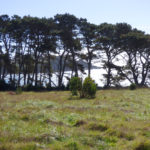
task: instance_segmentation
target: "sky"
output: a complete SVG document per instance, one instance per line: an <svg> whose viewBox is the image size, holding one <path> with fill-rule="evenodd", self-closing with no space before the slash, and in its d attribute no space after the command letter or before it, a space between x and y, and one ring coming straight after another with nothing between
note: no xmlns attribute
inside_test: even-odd
<svg viewBox="0 0 150 150"><path fill-rule="evenodd" d="M125 22L131 25L135 28L137 28L146 32L146 33L150 33L150 0L0 0L0 15L5 14L9 14L7 15L11 16L15 14L20 16L31 15L29 16L43 17L47 17L47 18L55 16L56 14L60 14L69 13L74 15L78 17L86 18L89 22L93 23L98 24L105 22L109 23L113 23L113 24L121 22Z"/></svg>

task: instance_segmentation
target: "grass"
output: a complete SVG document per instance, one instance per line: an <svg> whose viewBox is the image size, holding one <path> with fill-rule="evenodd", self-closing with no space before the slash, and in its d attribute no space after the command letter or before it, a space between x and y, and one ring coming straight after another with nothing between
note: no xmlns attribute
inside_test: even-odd
<svg viewBox="0 0 150 150"><path fill-rule="evenodd" d="M40 93L30 92L24 92L18 95L18 94L11 92L0 92L0 150L72 150L142 150L150 150L150 89L138 89L134 91L126 90L104 90L98 91L95 99L79 99L76 97L71 98L69 92L44 92Z"/></svg>

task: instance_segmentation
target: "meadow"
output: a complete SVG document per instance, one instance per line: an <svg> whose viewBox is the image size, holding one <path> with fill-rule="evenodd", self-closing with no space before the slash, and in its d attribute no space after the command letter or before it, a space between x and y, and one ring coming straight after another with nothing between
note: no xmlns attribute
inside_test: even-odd
<svg viewBox="0 0 150 150"><path fill-rule="evenodd" d="M80 99L77 97L71 97L70 92L66 91L40 92L24 92L18 95L13 92L0 92L0 150L150 150L150 89L138 89L133 91L126 89L117 90L113 89L108 90L101 90L97 91L96 98L92 99Z"/></svg>

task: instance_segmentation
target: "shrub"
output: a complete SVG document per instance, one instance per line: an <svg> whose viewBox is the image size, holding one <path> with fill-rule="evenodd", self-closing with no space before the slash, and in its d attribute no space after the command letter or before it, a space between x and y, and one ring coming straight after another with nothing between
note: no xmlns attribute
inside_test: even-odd
<svg viewBox="0 0 150 150"><path fill-rule="evenodd" d="M46 84L46 89L48 90L52 90L52 86L50 84Z"/></svg>
<svg viewBox="0 0 150 150"><path fill-rule="evenodd" d="M89 77L85 78L84 82L83 83L82 85L82 80L78 77L72 77L69 84L69 88L73 96L74 95L78 95L79 93L80 97L81 98L85 98L83 97L88 98L94 98L96 93L97 87L94 81L95 80L91 80L93 79Z"/></svg>
<svg viewBox="0 0 150 150"><path fill-rule="evenodd" d="M76 142L72 141L65 146L70 150L78 150L79 148L78 149L78 144Z"/></svg>
<svg viewBox="0 0 150 150"><path fill-rule="evenodd" d="M132 83L129 88L131 89L129 90L135 90L136 88L136 84Z"/></svg>
<svg viewBox="0 0 150 150"><path fill-rule="evenodd" d="M29 121L29 117L27 115L23 115L21 118L21 120L25 121Z"/></svg>
<svg viewBox="0 0 150 150"><path fill-rule="evenodd" d="M22 88L21 87L17 87L16 92L16 94L21 94L22 92Z"/></svg>
<svg viewBox="0 0 150 150"><path fill-rule="evenodd" d="M83 89L82 87L83 97L90 98L96 97L95 96L97 88L96 84L95 84L94 80L91 79L93 78L88 77L86 78L85 79L83 83Z"/></svg>
<svg viewBox="0 0 150 150"><path fill-rule="evenodd" d="M4 91L8 89L8 84L4 81L6 80L0 80L0 91Z"/></svg>
<svg viewBox="0 0 150 150"><path fill-rule="evenodd" d="M28 84L24 86L23 89L25 91L32 91L34 88L32 84Z"/></svg>
<svg viewBox="0 0 150 150"><path fill-rule="evenodd" d="M4 80L0 80L0 91L5 91L12 90L16 90L16 85L15 81L9 80L11 81L7 82Z"/></svg>
<svg viewBox="0 0 150 150"><path fill-rule="evenodd" d="M135 141L133 145L135 146L133 146L134 148L132 149L137 150L150 150L150 142L148 140L139 138L139 139Z"/></svg>
<svg viewBox="0 0 150 150"><path fill-rule="evenodd" d="M78 91L79 92L79 94L82 89L82 82L80 78L78 77L72 77L70 80L69 84L69 88L73 96L74 95L78 95Z"/></svg>
<svg viewBox="0 0 150 150"><path fill-rule="evenodd" d="M35 86L31 84L27 84L29 85L25 85L23 88L24 91L42 91L46 90L46 87L42 86L44 85L39 85Z"/></svg>
<svg viewBox="0 0 150 150"><path fill-rule="evenodd" d="M10 81L8 83L8 89L6 90L16 90L17 86L17 81L15 80L10 79Z"/></svg>

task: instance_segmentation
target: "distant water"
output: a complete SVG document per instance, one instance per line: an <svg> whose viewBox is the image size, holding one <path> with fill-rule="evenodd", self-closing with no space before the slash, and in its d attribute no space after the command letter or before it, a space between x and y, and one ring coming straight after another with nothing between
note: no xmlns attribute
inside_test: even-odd
<svg viewBox="0 0 150 150"><path fill-rule="evenodd" d="M97 85L101 87L104 86L105 82L104 84L104 79L103 74L105 74L106 73L104 69L92 69L91 71L91 75L92 79L94 79ZM71 71L66 71L64 75L63 82L64 85L67 85L68 81L66 77L71 77ZM52 80L56 86L58 82L57 73L58 72L54 73L53 72L52 78ZM82 77L80 78L85 79L88 75L88 70L85 70L85 73L87 74L84 74L80 72L77 73L79 73L79 77ZM121 86L126 86L130 85L129 81L128 80L124 80L126 81L121 82ZM43 79L43 85L47 85L45 84L48 83L48 76L47 79L46 77L44 81ZM21 85L23 85L23 75L21 75ZM6 78L7 83L9 80L9 74ZM40 73L38 76L38 79L40 79ZM17 74L16 76L16 80L18 78ZM53 84L52 85L53 87Z"/></svg>
<svg viewBox="0 0 150 150"><path fill-rule="evenodd" d="M92 69L91 71L91 75L92 79L94 79L97 85L101 87L103 87L105 83L105 81L103 75L104 74L106 74L106 71L103 69ZM85 73L87 74L83 74L79 72L79 77L83 78L84 80L88 75L88 70L85 70ZM129 86L130 84L131 83L127 80L125 80L119 84L121 84L121 86ZM66 71L68 72L65 72L65 76L68 75L70 77L71 76L71 72L70 71ZM64 80L63 80L65 85L66 85L68 81L66 80L68 79L64 78ZM52 78L52 79L56 79L57 80L54 74Z"/></svg>

